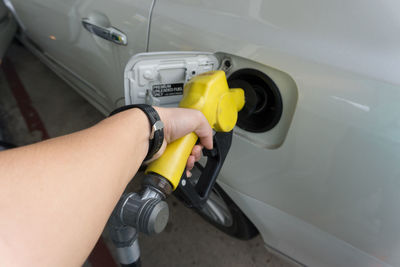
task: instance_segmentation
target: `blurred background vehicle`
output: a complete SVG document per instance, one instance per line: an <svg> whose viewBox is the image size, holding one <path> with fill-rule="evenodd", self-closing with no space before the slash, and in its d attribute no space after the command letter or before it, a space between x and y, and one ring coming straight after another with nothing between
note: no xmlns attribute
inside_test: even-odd
<svg viewBox="0 0 400 267"><path fill-rule="evenodd" d="M0 1L0 63L4 54L12 39L17 28L17 25L14 19L9 11L2 1L1 3Z"/></svg>

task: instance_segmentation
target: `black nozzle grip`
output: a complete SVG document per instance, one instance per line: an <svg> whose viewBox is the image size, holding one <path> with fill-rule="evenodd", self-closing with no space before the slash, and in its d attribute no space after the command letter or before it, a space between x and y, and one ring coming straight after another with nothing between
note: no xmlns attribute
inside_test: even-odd
<svg viewBox="0 0 400 267"><path fill-rule="evenodd" d="M188 179L185 171L183 174L179 185L174 194L188 206L192 208L202 208L209 196L229 151L232 141L232 131L229 132L217 132L214 136L213 140L214 144L214 148L210 150L203 149L204 156L207 156L207 163L203 169L200 164L201 175L196 184L193 184L190 178Z"/></svg>

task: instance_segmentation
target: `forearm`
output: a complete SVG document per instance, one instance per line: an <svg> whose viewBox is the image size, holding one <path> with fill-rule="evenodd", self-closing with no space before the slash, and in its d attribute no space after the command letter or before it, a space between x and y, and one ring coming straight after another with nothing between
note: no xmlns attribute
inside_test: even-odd
<svg viewBox="0 0 400 267"><path fill-rule="evenodd" d="M101 232L107 219L127 184L136 172L147 152L149 135L149 124L145 114L138 110L134 109L116 115L86 130L37 144L0 153L0 261L14 253L13 259L29 259L31 265L73 266L81 264L90 251ZM75 249L66 253L59 250Z"/></svg>

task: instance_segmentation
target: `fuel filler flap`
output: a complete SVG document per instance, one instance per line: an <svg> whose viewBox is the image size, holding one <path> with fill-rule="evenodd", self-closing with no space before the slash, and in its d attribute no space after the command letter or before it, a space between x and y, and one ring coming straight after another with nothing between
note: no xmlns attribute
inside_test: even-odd
<svg viewBox="0 0 400 267"><path fill-rule="evenodd" d="M194 76L208 71L217 70L219 67L219 61L215 55L211 53L197 52L154 52L150 53L143 53L133 56L126 65L124 74L125 104L140 104L144 103L159 106L177 106L182 97L184 84Z"/></svg>

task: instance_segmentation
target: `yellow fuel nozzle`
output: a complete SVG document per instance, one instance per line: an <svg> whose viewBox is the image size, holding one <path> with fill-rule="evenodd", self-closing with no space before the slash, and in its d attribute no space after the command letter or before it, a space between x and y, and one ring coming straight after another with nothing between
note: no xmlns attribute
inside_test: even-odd
<svg viewBox="0 0 400 267"><path fill-rule="evenodd" d="M228 132L233 129L237 121L238 113L243 107L245 102L243 90L238 88L233 89L229 89L224 71L210 71L194 77L185 85L182 99L178 107L195 109L200 110L206 117L210 125L215 131ZM174 191L178 185L186 165L187 160L198 138L193 132L175 141L168 145L163 155L148 166L145 173L156 173L167 179L172 184Z"/></svg>

